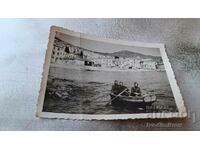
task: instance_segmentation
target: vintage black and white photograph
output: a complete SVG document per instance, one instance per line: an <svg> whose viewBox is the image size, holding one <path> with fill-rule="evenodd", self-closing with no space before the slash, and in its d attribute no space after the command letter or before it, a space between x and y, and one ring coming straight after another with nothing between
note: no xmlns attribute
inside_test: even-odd
<svg viewBox="0 0 200 150"><path fill-rule="evenodd" d="M74 32L57 27L52 27L49 39L49 43L44 66L43 76L39 98L38 109L37 115L40 117L73 119L124 119L147 118L160 118L185 117L186 115L182 97L177 84L169 61L166 54L164 44L143 43L108 39L103 39Z"/></svg>

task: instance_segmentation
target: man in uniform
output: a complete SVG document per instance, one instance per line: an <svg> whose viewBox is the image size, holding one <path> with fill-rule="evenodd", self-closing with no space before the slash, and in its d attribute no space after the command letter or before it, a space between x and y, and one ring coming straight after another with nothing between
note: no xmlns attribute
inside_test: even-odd
<svg viewBox="0 0 200 150"><path fill-rule="evenodd" d="M112 90L111 90L113 94L116 94L116 96L119 92L119 87L117 79L116 81L115 79L114 84L112 87Z"/></svg>
<svg viewBox="0 0 200 150"><path fill-rule="evenodd" d="M141 96L141 91L139 87L137 82L134 82L134 85L131 89L131 96Z"/></svg>
<svg viewBox="0 0 200 150"><path fill-rule="evenodd" d="M119 83L120 88L119 89L121 90L118 92L121 93L121 95L123 95L123 96L129 96L129 89L126 86L123 85L123 82L121 82ZM123 93L121 93L122 91ZM124 92L123 92L124 91Z"/></svg>

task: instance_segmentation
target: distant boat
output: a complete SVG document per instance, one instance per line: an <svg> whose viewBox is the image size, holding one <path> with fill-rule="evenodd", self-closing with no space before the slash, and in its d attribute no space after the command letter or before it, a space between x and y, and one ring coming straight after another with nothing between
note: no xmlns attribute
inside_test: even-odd
<svg viewBox="0 0 200 150"><path fill-rule="evenodd" d="M122 106L129 107L135 107L142 108L140 107L144 108L145 106L149 106L153 104L155 101L156 103L156 96L151 94L147 94L143 96L129 96L117 95L113 93L110 94L111 100L111 104L115 106L117 106L124 107Z"/></svg>

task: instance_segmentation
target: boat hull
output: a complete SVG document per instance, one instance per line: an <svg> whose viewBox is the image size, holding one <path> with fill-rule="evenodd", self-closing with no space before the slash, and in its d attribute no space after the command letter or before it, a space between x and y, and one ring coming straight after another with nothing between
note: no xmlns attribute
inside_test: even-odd
<svg viewBox="0 0 200 150"><path fill-rule="evenodd" d="M126 96L119 96L112 94L110 94L111 98L111 104L115 106L130 108L134 107L141 108L146 108L146 106L151 106L156 100L156 98L150 99L152 100L145 101L145 98L143 97Z"/></svg>

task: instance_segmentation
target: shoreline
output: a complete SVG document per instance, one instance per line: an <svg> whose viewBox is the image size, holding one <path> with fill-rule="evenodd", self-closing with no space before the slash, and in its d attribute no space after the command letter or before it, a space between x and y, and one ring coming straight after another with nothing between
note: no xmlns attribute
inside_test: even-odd
<svg viewBox="0 0 200 150"><path fill-rule="evenodd" d="M166 70L155 70L139 69L121 69L123 70L117 69L113 69L109 68L111 69L108 68L104 69L98 68L94 68L93 66L92 70L90 67L86 66L81 66L75 65L77 66L66 64L66 66L58 64L52 64L51 62L50 67L56 67L68 69L80 70L93 71L103 71L107 72L105 71L114 72L163 72Z"/></svg>

